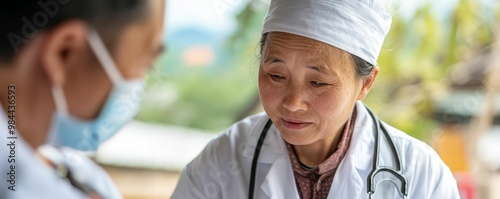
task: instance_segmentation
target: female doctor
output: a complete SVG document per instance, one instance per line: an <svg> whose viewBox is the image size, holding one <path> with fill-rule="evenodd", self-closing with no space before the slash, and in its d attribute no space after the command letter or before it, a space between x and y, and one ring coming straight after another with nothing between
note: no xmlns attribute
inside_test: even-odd
<svg viewBox="0 0 500 199"><path fill-rule="evenodd" d="M441 199L459 198L456 182L448 168L429 146L382 122L361 102L369 92L379 72L376 60L391 23L391 16L379 0L272 0L268 14L264 22L261 43L261 58L258 80L260 97L265 113L252 116L235 124L211 141L201 154L185 167L172 199L207 198L239 199L243 198L312 199L390 198Z"/></svg>

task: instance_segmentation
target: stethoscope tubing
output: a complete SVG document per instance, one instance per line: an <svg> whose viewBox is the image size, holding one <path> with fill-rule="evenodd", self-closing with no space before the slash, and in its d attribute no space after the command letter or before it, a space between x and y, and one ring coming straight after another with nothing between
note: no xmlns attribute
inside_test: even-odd
<svg viewBox="0 0 500 199"><path fill-rule="evenodd" d="M252 199L253 199L254 190L255 182L255 173L257 165L259 154L260 156L260 151L262 147L262 145L264 141L268 131L272 124L272 121L269 119L266 124L259 138L258 142L256 146L252 163L251 174L250 178L249 197L247 198Z"/></svg>
<svg viewBox="0 0 500 199"><path fill-rule="evenodd" d="M398 178L401 182L401 193L403 194L403 198L406 198L407 194L407 182L405 177L402 173L403 168L402 167L401 159L398 151L393 141L386 128L380 121L376 115L367 107L365 106L372 119L374 124L375 140L375 146L373 158L373 166L372 170L368 176L367 181L369 186L367 186L367 192L370 197L375 193L376 189L376 183L374 183L374 179L377 174L381 172L388 172ZM383 166L379 166L380 142L380 132L381 130L387 140L388 140L391 151L395 160L396 170L390 167Z"/></svg>

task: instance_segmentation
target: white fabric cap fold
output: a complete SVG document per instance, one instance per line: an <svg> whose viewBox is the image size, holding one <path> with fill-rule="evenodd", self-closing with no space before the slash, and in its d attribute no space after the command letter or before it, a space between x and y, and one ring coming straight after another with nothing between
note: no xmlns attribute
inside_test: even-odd
<svg viewBox="0 0 500 199"><path fill-rule="evenodd" d="M385 8L383 3L379 0L271 0L271 4L263 25L262 34L270 32L284 32L302 36L326 43L355 55L374 65L377 65L377 59L383 44L384 39L390 28L392 21L392 16Z"/></svg>

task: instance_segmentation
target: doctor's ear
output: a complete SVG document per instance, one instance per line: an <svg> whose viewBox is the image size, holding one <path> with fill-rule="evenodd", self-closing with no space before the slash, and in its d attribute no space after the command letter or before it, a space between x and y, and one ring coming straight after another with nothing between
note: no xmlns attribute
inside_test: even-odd
<svg viewBox="0 0 500 199"><path fill-rule="evenodd" d="M58 85L62 86L65 82L67 78L68 71L70 67L74 67L78 65L85 64L81 62L83 57L87 56L89 49L86 38L87 34L87 26L84 22L76 20L70 20L63 23L44 33L43 43L40 50L40 59L43 69L52 85Z"/></svg>
<svg viewBox="0 0 500 199"><path fill-rule="evenodd" d="M379 73L380 69L378 66L373 66L372 70L371 70L370 74L365 77L363 77L362 82L362 87L357 99L359 100L363 100L367 95L371 89L375 80Z"/></svg>

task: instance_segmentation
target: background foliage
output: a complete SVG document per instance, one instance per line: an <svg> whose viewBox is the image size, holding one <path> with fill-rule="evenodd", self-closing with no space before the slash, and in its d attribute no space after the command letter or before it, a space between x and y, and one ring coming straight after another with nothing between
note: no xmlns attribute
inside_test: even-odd
<svg viewBox="0 0 500 199"><path fill-rule="evenodd" d="M451 10L445 12L431 1L423 4L412 14L402 13L397 5L391 6L394 14L392 27L379 58L379 64L381 71L374 88L365 102L376 111L383 120L420 139L426 139L438 124L432 117L435 102L447 94L449 82L448 74L455 63L471 58L481 49L491 44L494 27L500 18L499 2L492 1L458 0ZM138 119L150 122L187 126L215 132L222 130L244 116L259 111L256 75L258 64L258 46L261 24L268 5L260 0L252 0L234 16L238 22L235 31L229 37L186 30L170 36L169 43L169 52L160 59L157 71L154 71L149 80L149 91ZM214 43L204 42L212 47L213 59L199 65L185 64L186 50L195 41L186 38L210 38Z"/></svg>

